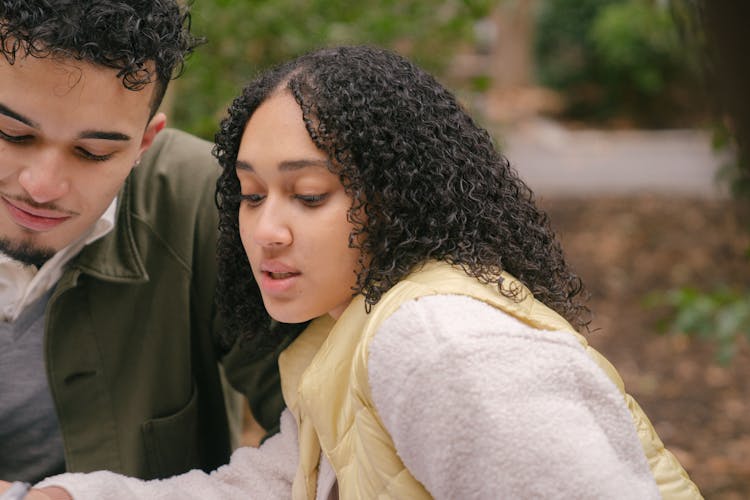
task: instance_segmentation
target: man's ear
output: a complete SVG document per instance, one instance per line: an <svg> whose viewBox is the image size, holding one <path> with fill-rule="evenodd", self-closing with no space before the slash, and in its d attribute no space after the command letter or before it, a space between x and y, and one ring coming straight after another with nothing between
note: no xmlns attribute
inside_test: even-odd
<svg viewBox="0 0 750 500"><path fill-rule="evenodd" d="M137 157L139 161L144 152L151 146L158 133L166 127L166 115L162 112L157 112L148 123L144 133Z"/></svg>

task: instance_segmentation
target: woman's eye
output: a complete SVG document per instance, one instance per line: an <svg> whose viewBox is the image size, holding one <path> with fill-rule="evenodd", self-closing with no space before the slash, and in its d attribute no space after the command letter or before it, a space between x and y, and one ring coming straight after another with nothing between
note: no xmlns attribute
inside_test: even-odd
<svg viewBox="0 0 750 500"><path fill-rule="evenodd" d="M315 207L321 205L327 198L328 194L304 195L299 195L299 194L294 197L298 199L305 205L311 207Z"/></svg>
<svg viewBox="0 0 750 500"><path fill-rule="evenodd" d="M29 140L34 137L30 135L11 135L4 132L0 130L0 138L8 142L15 143L22 143Z"/></svg>
<svg viewBox="0 0 750 500"><path fill-rule="evenodd" d="M246 204L250 206L257 206L261 203L263 199L263 195L257 194L241 194L239 198L241 203Z"/></svg>

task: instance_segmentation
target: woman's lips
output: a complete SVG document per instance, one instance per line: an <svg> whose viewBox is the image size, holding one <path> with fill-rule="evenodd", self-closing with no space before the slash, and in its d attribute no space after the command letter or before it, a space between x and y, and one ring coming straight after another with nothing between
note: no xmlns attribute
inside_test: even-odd
<svg viewBox="0 0 750 500"><path fill-rule="evenodd" d="M300 273L288 272L269 272L267 273L272 279L276 279L275 280L288 278L295 275L299 274Z"/></svg>
<svg viewBox="0 0 750 500"><path fill-rule="evenodd" d="M64 215L47 210L36 209L29 207L22 208L16 204L3 197L2 201L13 221L18 225L26 229L37 232L45 232L55 228L70 219L72 215Z"/></svg>
<svg viewBox="0 0 750 500"><path fill-rule="evenodd" d="M299 272L276 272L262 271L260 278L260 287L264 292L274 294L279 294L287 292L295 285L301 275Z"/></svg>

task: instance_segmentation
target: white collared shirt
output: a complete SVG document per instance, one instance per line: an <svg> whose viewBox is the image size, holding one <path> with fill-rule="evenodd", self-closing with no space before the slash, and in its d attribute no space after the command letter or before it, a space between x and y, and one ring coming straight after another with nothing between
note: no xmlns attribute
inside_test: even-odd
<svg viewBox="0 0 750 500"><path fill-rule="evenodd" d="M61 277L65 265L87 245L109 233L114 228L117 200L116 196L107 209L91 228L78 239L59 251L39 268L32 265L24 264L0 252L0 318L4 321L15 321L27 305L32 303L53 287Z"/></svg>

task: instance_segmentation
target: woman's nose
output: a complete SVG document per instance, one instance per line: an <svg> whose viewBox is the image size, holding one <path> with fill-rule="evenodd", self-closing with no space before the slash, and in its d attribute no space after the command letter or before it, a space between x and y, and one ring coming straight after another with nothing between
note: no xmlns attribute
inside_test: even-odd
<svg viewBox="0 0 750 500"><path fill-rule="evenodd" d="M286 246L292 243L293 239L292 230L287 216L282 205L266 199L264 203L259 207L252 209L257 211L254 227L250 229L253 241L258 245L264 247L275 247Z"/></svg>

